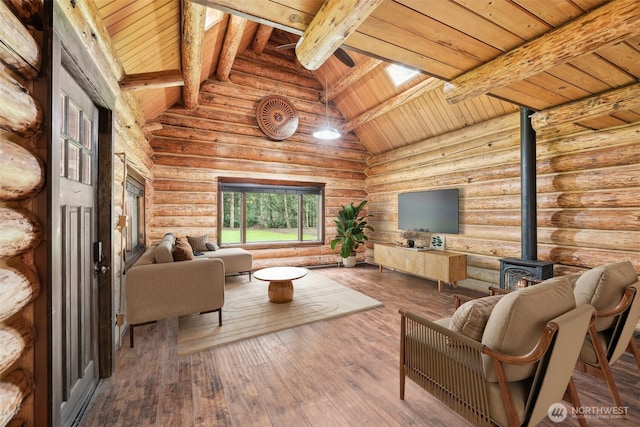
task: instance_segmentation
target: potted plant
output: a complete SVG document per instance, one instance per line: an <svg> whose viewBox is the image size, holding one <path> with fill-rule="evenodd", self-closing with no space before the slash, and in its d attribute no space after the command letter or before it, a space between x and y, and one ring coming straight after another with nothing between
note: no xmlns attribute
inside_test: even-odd
<svg viewBox="0 0 640 427"><path fill-rule="evenodd" d="M354 206L353 202L346 206L342 206L342 208L338 213L338 217L334 221L337 227L337 234L331 242L331 247L333 251L339 242L341 244L340 255L343 259L343 263L345 267L353 267L356 263L356 259L355 252L359 245L364 243L368 238L365 234L365 230L374 231L374 228L368 225L365 218L372 215L359 216L368 200L364 200L358 206Z"/></svg>

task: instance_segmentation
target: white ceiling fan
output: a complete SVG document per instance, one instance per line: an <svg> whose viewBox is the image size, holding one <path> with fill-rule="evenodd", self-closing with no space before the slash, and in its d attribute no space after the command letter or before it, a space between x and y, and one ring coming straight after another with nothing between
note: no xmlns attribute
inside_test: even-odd
<svg viewBox="0 0 640 427"><path fill-rule="evenodd" d="M344 42L369 15L381 4L384 0L326 0L317 12L305 30L303 35L295 45L296 56L302 65L309 70L316 70L333 54L349 67L355 65L355 61L340 47Z"/></svg>

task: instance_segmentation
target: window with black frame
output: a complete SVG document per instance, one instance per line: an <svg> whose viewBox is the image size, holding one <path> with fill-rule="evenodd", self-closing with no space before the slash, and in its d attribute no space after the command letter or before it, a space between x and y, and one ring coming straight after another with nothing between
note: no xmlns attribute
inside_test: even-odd
<svg viewBox="0 0 640 427"><path fill-rule="evenodd" d="M219 204L221 208L218 226L219 245L266 244L299 244L322 243L324 217L323 210L324 186L320 184L274 184L266 182L220 182L219 187Z"/></svg>
<svg viewBox="0 0 640 427"><path fill-rule="evenodd" d="M144 185L142 180L128 174L126 181L126 187L125 214L127 218L126 229L126 250L127 260L131 260L145 249L145 221L144 198Z"/></svg>

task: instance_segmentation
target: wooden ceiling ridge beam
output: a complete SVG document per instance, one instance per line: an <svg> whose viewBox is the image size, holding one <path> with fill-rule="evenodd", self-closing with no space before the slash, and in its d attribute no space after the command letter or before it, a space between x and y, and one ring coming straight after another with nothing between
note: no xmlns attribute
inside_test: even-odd
<svg viewBox="0 0 640 427"><path fill-rule="evenodd" d="M633 83L633 84L604 92L573 102L561 105L537 112L532 115L532 125L536 131L546 127L550 127L569 123L573 123L615 113L621 111L633 109L640 106L640 83Z"/></svg>
<svg viewBox="0 0 640 427"><path fill-rule="evenodd" d="M184 85L182 93L183 105L189 109L197 108L201 73L202 71L202 45L204 37L206 14L206 7L185 0L183 1L182 14L181 55L181 62L184 79Z"/></svg>
<svg viewBox="0 0 640 427"><path fill-rule="evenodd" d="M296 55L301 64L309 70L317 70L344 42L373 11L381 4L383 0L326 0L311 22L305 30L302 38L296 46Z"/></svg>
<svg viewBox="0 0 640 427"><path fill-rule="evenodd" d="M357 128L365 124L370 121L375 119L390 112L408 102L412 101L428 92L442 88L443 82L437 78L429 77L406 90L381 103L375 107L364 112L346 123L342 127L343 131L348 132Z"/></svg>
<svg viewBox="0 0 640 427"><path fill-rule="evenodd" d="M562 26L501 55L491 61L484 64L453 79L445 85L444 91L445 97L449 103L456 103L488 93L495 89L504 87L568 62L578 57L595 51L603 47L630 37L640 33L640 10L637 0L614 0Z"/></svg>
<svg viewBox="0 0 640 427"><path fill-rule="evenodd" d="M322 103L325 103L332 100L341 93L365 75L369 73L383 62L381 60L373 58L368 58L361 62L354 67L334 84L330 89L329 87L328 96L326 92L322 92L320 99Z"/></svg>
<svg viewBox="0 0 640 427"><path fill-rule="evenodd" d="M166 70L164 71L159 71L125 75L119 83L121 90L126 91L133 91L147 89L162 88L180 86L184 86L184 79L180 70Z"/></svg>
<svg viewBox="0 0 640 427"><path fill-rule="evenodd" d="M224 40L216 70L216 78L221 81L228 81L231 69L236 56L238 52L239 47L247 21L247 19L234 15L230 15L228 22Z"/></svg>

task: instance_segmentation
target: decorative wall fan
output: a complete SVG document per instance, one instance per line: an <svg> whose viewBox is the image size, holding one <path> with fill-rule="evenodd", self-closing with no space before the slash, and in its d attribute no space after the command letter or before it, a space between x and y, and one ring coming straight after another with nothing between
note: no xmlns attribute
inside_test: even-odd
<svg viewBox="0 0 640 427"><path fill-rule="evenodd" d="M268 95L261 100L258 105L256 111L256 116L258 124L262 131L269 137L276 140L283 140L293 135L297 129L298 125L298 115L297 111L291 102L286 97L278 95Z"/></svg>
<svg viewBox="0 0 640 427"><path fill-rule="evenodd" d="M355 67L355 62L351 56L343 49L339 47L333 54L344 64L349 67ZM304 39L301 37L297 43L293 43L281 45L276 47L276 50L295 49L300 42Z"/></svg>

